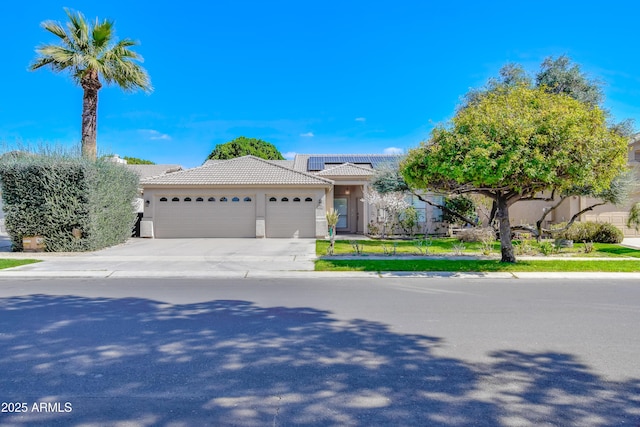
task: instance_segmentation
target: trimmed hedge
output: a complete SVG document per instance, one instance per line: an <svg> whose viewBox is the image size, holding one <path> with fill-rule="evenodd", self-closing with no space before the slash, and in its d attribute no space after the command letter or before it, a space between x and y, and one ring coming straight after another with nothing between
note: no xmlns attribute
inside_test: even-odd
<svg viewBox="0 0 640 427"><path fill-rule="evenodd" d="M139 182L137 175L122 165L102 160L92 161L77 157L23 154L4 155L0 161L0 179L5 215L5 227L11 238L14 251L22 251L22 237L38 235L44 237L46 251L87 251L99 249L124 242L130 237L136 217L133 201L136 196Z"/></svg>
<svg viewBox="0 0 640 427"><path fill-rule="evenodd" d="M623 232L612 224L608 223L604 223L587 221L588 222L575 222L566 230L558 235L559 238L571 240L578 242L613 243L621 243L624 238Z"/></svg>

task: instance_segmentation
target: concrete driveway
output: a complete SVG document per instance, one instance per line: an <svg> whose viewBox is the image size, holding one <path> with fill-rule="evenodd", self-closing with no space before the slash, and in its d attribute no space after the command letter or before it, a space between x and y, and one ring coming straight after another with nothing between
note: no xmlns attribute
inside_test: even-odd
<svg viewBox="0 0 640 427"><path fill-rule="evenodd" d="M97 272L125 272L130 276L152 277L162 275L215 276L217 272L223 275L244 276L249 271L298 271L313 270L315 257L315 239L148 239L134 238L121 245L94 252L82 253L17 253L5 252L0 255L4 258L31 258L40 259L45 262L18 267L10 270L14 272L50 272L54 275L67 271L72 276L93 275Z"/></svg>

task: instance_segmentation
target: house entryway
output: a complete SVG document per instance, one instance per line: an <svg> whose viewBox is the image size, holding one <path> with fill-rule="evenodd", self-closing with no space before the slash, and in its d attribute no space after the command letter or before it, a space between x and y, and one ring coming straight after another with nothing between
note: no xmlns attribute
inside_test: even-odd
<svg viewBox="0 0 640 427"><path fill-rule="evenodd" d="M339 215L339 219L336 228L337 232L342 234L346 233L359 234L363 234L365 230L365 213L364 204L362 200L363 196L363 189L361 185L336 185L334 189L333 207Z"/></svg>
<svg viewBox="0 0 640 427"><path fill-rule="evenodd" d="M338 198L334 198L334 209L338 214L339 216L336 228L338 231L347 230L349 222L348 219L348 198L344 197L340 197Z"/></svg>

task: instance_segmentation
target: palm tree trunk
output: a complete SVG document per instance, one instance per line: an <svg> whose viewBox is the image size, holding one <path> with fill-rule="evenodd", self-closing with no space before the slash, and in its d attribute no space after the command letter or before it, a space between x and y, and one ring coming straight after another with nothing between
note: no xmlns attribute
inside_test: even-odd
<svg viewBox="0 0 640 427"><path fill-rule="evenodd" d="M83 157L93 160L97 158L97 115L98 91L102 86L96 72L89 72L82 78L81 83L84 91L83 100L82 123L82 134L81 145Z"/></svg>

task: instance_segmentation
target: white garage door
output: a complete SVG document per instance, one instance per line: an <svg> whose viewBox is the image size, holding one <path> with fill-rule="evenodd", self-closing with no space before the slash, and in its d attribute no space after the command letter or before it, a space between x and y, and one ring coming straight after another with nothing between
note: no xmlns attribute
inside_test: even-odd
<svg viewBox="0 0 640 427"><path fill-rule="evenodd" d="M255 237L256 221L255 196L214 194L205 196L193 196L183 195L159 197L156 201L156 205L154 221L154 235L159 238L187 238L210 237Z"/></svg>
<svg viewBox="0 0 640 427"><path fill-rule="evenodd" d="M316 199L310 196L300 195L266 195L266 237L289 238L311 238L315 237L315 208L317 203Z"/></svg>

